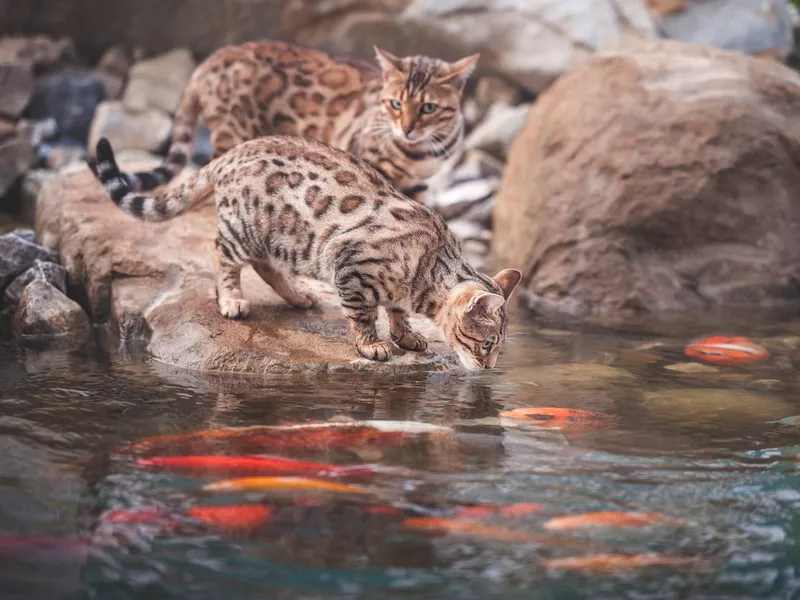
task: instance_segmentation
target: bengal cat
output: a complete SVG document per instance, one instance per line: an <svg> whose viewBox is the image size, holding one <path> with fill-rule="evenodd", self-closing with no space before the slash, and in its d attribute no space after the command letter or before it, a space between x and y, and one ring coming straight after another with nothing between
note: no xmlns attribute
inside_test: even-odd
<svg viewBox="0 0 800 600"><path fill-rule="evenodd" d="M395 188L423 202L426 182L460 147L463 137L463 120L460 105L463 88L479 56L473 55L452 63L421 56L400 58L376 47L379 70L369 64L333 57L323 52L276 41L259 41L224 48L213 54L196 69L179 105L172 130L172 145L164 164L152 171L128 176L131 187L137 191L150 190L168 181L186 165L191 154L198 119L202 118L209 127L216 157L245 141L272 134L298 135L317 140L356 154L385 176Z"/></svg>
<svg viewBox="0 0 800 600"><path fill-rule="evenodd" d="M165 221L190 209L213 196L218 210L219 227L214 256L217 299L221 315L233 319L247 316L249 307L240 287L240 271L246 263L290 305L311 308L318 300L294 281L292 275L303 275L332 283L337 290L359 354L366 358L385 362L391 355L391 345L377 336L376 325L378 306L387 308L391 340L402 349L422 352L428 347L425 338L410 329L408 313L421 313L434 320L467 369L493 368L506 339L508 314L507 301L522 276L516 269L505 269L492 278L477 272L462 255L460 244L437 213L397 192L377 171L355 156L312 140L290 136L271 136L242 143L200 169L174 190L147 197L135 193L118 169L111 146L105 138L98 142L94 172L116 204L129 214L148 221Z"/></svg>

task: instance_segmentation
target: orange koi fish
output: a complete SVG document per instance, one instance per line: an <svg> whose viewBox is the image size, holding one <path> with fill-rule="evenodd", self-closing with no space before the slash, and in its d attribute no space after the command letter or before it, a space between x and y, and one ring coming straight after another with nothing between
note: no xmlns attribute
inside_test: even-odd
<svg viewBox="0 0 800 600"><path fill-rule="evenodd" d="M765 348L756 344L748 338L742 337L716 336L693 342L687 346L684 352L686 356L707 363L726 366L740 366L760 363L769 359L771 353Z"/></svg>
<svg viewBox="0 0 800 600"><path fill-rule="evenodd" d="M647 513L604 511L552 518L543 524L543 528L549 530L568 530L598 527L614 527L627 528L642 527L670 520L668 517L654 513Z"/></svg>
<svg viewBox="0 0 800 600"><path fill-rule="evenodd" d="M304 475L325 478L336 478L369 481L376 476L376 470L366 466L342 466L304 461L275 456L236 456L202 455L200 456L171 456L144 458L137 459L135 464L140 467L177 472L194 475L222 474L235 475L250 475L293 476Z"/></svg>
<svg viewBox="0 0 800 600"><path fill-rule="evenodd" d="M563 430L576 430L594 428L601 428L611 426L615 421L615 417L607 414L585 410L556 407L527 407L501 412L499 416L520 421L544 428L553 428Z"/></svg>
<svg viewBox="0 0 800 600"><path fill-rule="evenodd" d="M266 448L286 450L316 451L367 446L393 445L423 436L436 437L448 437L454 432L451 428L418 422L404 421L354 421L299 424L286 426L257 426L221 429L151 437L128 445L117 451L121 453L140 453L177 444L190 447L211 448L222 446L243 450L258 451Z"/></svg>
<svg viewBox="0 0 800 600"><path fill-rule="evenodd" d="M209 484L203 487L204 491L221 492L254 491L314 492L324 492L348 494L368 494L373 492L362 487L301 477L251 477L226 480Z"/></svg>
<svg viewBox="0 0 800 600"><path fill-rule="evenodd" d="M547 568L554 570L576 570L600 573L654 567L678 567L693 566L698 564L696 559L677 557L672 557L654 554L637 554L633 555L613 554L597 554L584 556L546 560L544 563Z"/></svg>
<svg viewBox="0 0 800 600"><path fill-rule="evenodd" d="M265 524L270 521L273 512L270 506L263 505L233 505L229 506L193 506L188 511L188 516L207 525L228 528L254 528Z"/></svg>

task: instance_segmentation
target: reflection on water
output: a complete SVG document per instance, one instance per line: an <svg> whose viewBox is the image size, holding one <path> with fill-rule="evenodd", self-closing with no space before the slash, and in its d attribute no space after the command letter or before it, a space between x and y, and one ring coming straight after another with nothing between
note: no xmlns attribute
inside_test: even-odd
<svg viewBox="0 0 800 600"><path fill-rule="evenodd" d="M775 422L800 413L794 354L800 347L800 321L760 326L730 318L729 325L664 327L659 334L553 331L518 325L498 370L469 376L432 375L397 378L357 375L241 377L203 376L136 359L137 354L24 353L0 346L0 587L4 598L480 598L581 598L792 598L800 594L800 471L800 426ZM192 522L123 524L109 528L108 512L153 506L178 514L194 507L261 501L262 493L212 496L199 488L215 479L146 470L113 450L145 437L220 428L342 419L420 421L451 426L458 433L447 442L329 449L292 457L341 464L380 464L386 471L368 485L374 500L307 501L266 494L272 518L261 527L244 531L209 529ZM403 515L392 506L439 518L447 507L473 503L537 503L542 509L512 518L490 517L484 524L528 535L512 539L490 533L440 534L401 527ZM719 332L749 335L772 351L770 362L747 368L697 368L681 352L690 338ZM695 566L610 574L547 570L546 560L583 555L595 551L704 559ZM497 417L503 411L532 405L600 411L614 417L612 427L566 430L531 427ZM542 525L552 517L610 510L660 513L675 518L668 523L642 528L598 528L548 533Z"/></svg>

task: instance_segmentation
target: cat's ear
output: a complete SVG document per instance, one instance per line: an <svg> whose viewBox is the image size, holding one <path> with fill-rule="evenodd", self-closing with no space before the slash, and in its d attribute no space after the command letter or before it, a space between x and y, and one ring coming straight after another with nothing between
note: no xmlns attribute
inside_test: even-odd
<svg viewBox="0 0 800 600"><path fill-rule="evenodd" d="M451 63L447 63L443 75L433 81L437 84L448 84L460 90L463 89L468 79L474 70L481 55L475 54Z"/></svg>
<svg viewBox="0 0 800 600"><path fill-rule="evenodd" d="M466 309L466 313L473 315L481 313L486 314L490 314L495 312L501 308L505 302L504 298L497 294L486 292L476 293L470 300Z"/></svg>
<svg viewBox="0 0 800 600"><path fill-rule="evenodd" d="M521 272L516 269L504 269L496 274L493 279L503 291L505 300L507 301L521 280Z"/></svg>
<svg viewBox="0 0 800 600"><path fill-rule="evenodd" d="M402 72L403 70L403 63L402 59L396 56L391 53L376 46L374 46L377 61L383 72L385 73L393 71Z"/></svg>

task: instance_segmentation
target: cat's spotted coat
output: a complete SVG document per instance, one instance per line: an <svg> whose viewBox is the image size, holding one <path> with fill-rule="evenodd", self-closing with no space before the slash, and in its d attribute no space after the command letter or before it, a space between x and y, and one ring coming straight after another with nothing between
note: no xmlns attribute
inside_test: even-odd
<svg viewBox="0 0 800 600"><path fill-rule="evenodd" d="M507 301L522 276L516 269L505 269L492 278L477 272L464 258L459 243L437 213L395 191L378 172L357 157L317 142L297 137L272 136L242 143L202 168L173 190L149 198L132 191L117 167L110 144L104 139L98 143L95 172L112 199L125 211L138 218L153 221L167 220L214 196L220 220L215 252L215 277L219 310L228 318L246 317L250 308L240 288L240 270L247 264L291 306L312 307L317 300L295 282L292 275L304 275L332 283L338 292L359 353L369 359L388 360L392 347L376 334L377 307L384 306L389 318L391 340L401 348L414 351L426 350L427 340L410 329L408 313L421 313L435 321L466 368L493 368L506 339L508 315Z"/></svg>
<svg viewBox="0 0 800 600"><path fill-rule="evenodd" d="M268 135L279 134L304 136L356 154L385 176L395 188L419 201L424 201L425 183L460 147L463 137L463 121L460 105L462 90L477 60L477 54L452 63L422 56L401 58L376 48L380 70L371 65L330 56L326 53L282 42L260 41L222 48L199 65L185 91L176 115L172 135L172 145L164 164L152 171L128 175L130 187L137 191L147 191L169 180L186 165L191 152L198 119L202 118L209 126L216 157L245 141Z"/></svg>

